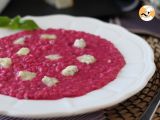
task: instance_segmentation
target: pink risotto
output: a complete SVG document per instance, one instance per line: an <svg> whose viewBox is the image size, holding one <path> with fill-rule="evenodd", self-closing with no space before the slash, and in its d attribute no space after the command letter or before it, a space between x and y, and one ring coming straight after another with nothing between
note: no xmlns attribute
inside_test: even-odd
<svg viewBox="0 0 160 120"><path fill-rule="evenodd" d="M116 78L118 74L125 64L125 61L122 55L114 45L110 42L98 36L83 32L71 30L55 29L48 29L46 30L25 31L9 36L0 39L0 94L15 97L19 99L46 100L53 100L62 98L67 97L75 97L84 95L90 92L101 88L106 85L112 81Z"/></svg>

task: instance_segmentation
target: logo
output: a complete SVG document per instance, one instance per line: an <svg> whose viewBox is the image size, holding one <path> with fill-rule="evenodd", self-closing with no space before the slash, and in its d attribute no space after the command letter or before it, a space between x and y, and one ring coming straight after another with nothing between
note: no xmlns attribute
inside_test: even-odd
<svg viewBox="0 0 160 120"><path fill-rule="evenodd" d="M139 15L142 20L146 21L150 21L154 18L155 14L155 11L153 7L149 5L145 5L141 7L139 11Z"/></svg>

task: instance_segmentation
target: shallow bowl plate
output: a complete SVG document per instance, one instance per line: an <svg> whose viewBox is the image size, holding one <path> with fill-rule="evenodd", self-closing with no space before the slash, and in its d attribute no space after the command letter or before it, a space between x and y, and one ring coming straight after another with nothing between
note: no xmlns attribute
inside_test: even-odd
<svg viewBox="0 0 160 120"><path fill-rule="evenodd" d="M39 118L58 117L75 115L94 111L109 107L117 104L123 101L132 96L145 87L145 86L155 71L154 57L153 52L149 45L145 41L145 40L119 26L103 22L92 18L82 17L76 17L64 15L53 15L49 16L38 17L28 16L23 19L30 18L34 20L44 29L49 28L57 28L70 29L88 32L93 34L98 35L112 42L119 50L123 55L125 59L126 63L125 67L121 70L116 79L108 84L102 88L89 93L85 95L80 97L70 98L65 98L57 100L44 100L42 101L38 100L32 101L34 100L18 100L18 99L2 95L0 95L0 114L10 116L28 118ZM3 37L7 35L13 34L15 32L8 30L0 29L0 37Z"/></svg>

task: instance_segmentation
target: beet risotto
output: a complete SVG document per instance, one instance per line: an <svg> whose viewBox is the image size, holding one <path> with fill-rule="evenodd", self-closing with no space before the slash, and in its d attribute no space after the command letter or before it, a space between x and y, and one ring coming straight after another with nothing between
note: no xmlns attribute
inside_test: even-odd
<svg viewBox="0 0 160 120"><path fill-rule="evenodd" d="M55 29L49 29L45 30L25 31L9 36L0 39L0 94L15 97L21 99L44 100L53 100L62 98L67 97L72 97L81 96L86 94L90 92L101 88L106 85L117 77L117 75L125 64L125 60L121 54L115 46L110 42L98 36L93 35L88 33L71 30Z"/></svg>

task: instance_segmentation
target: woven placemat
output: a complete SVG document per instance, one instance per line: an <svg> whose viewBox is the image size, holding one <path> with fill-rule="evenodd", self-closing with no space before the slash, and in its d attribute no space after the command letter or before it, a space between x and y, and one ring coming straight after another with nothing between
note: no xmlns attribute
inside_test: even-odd
<svg viewBox="0 0 160 120"><path fill-rule="evenodd" d="M145 111L153 97L155 96L157 92L160 87L160 40L157 39L153 37L146 37L142 36L150 45L154 51L155 59L155 61L157 69L153 77L152 77L147 85L144 89L134 96L120 104L111 108L105 110L106 120L139 120L141 116ZM159 107L155 114L153 118L153 120L160 120L160 105Z"/></svg>

